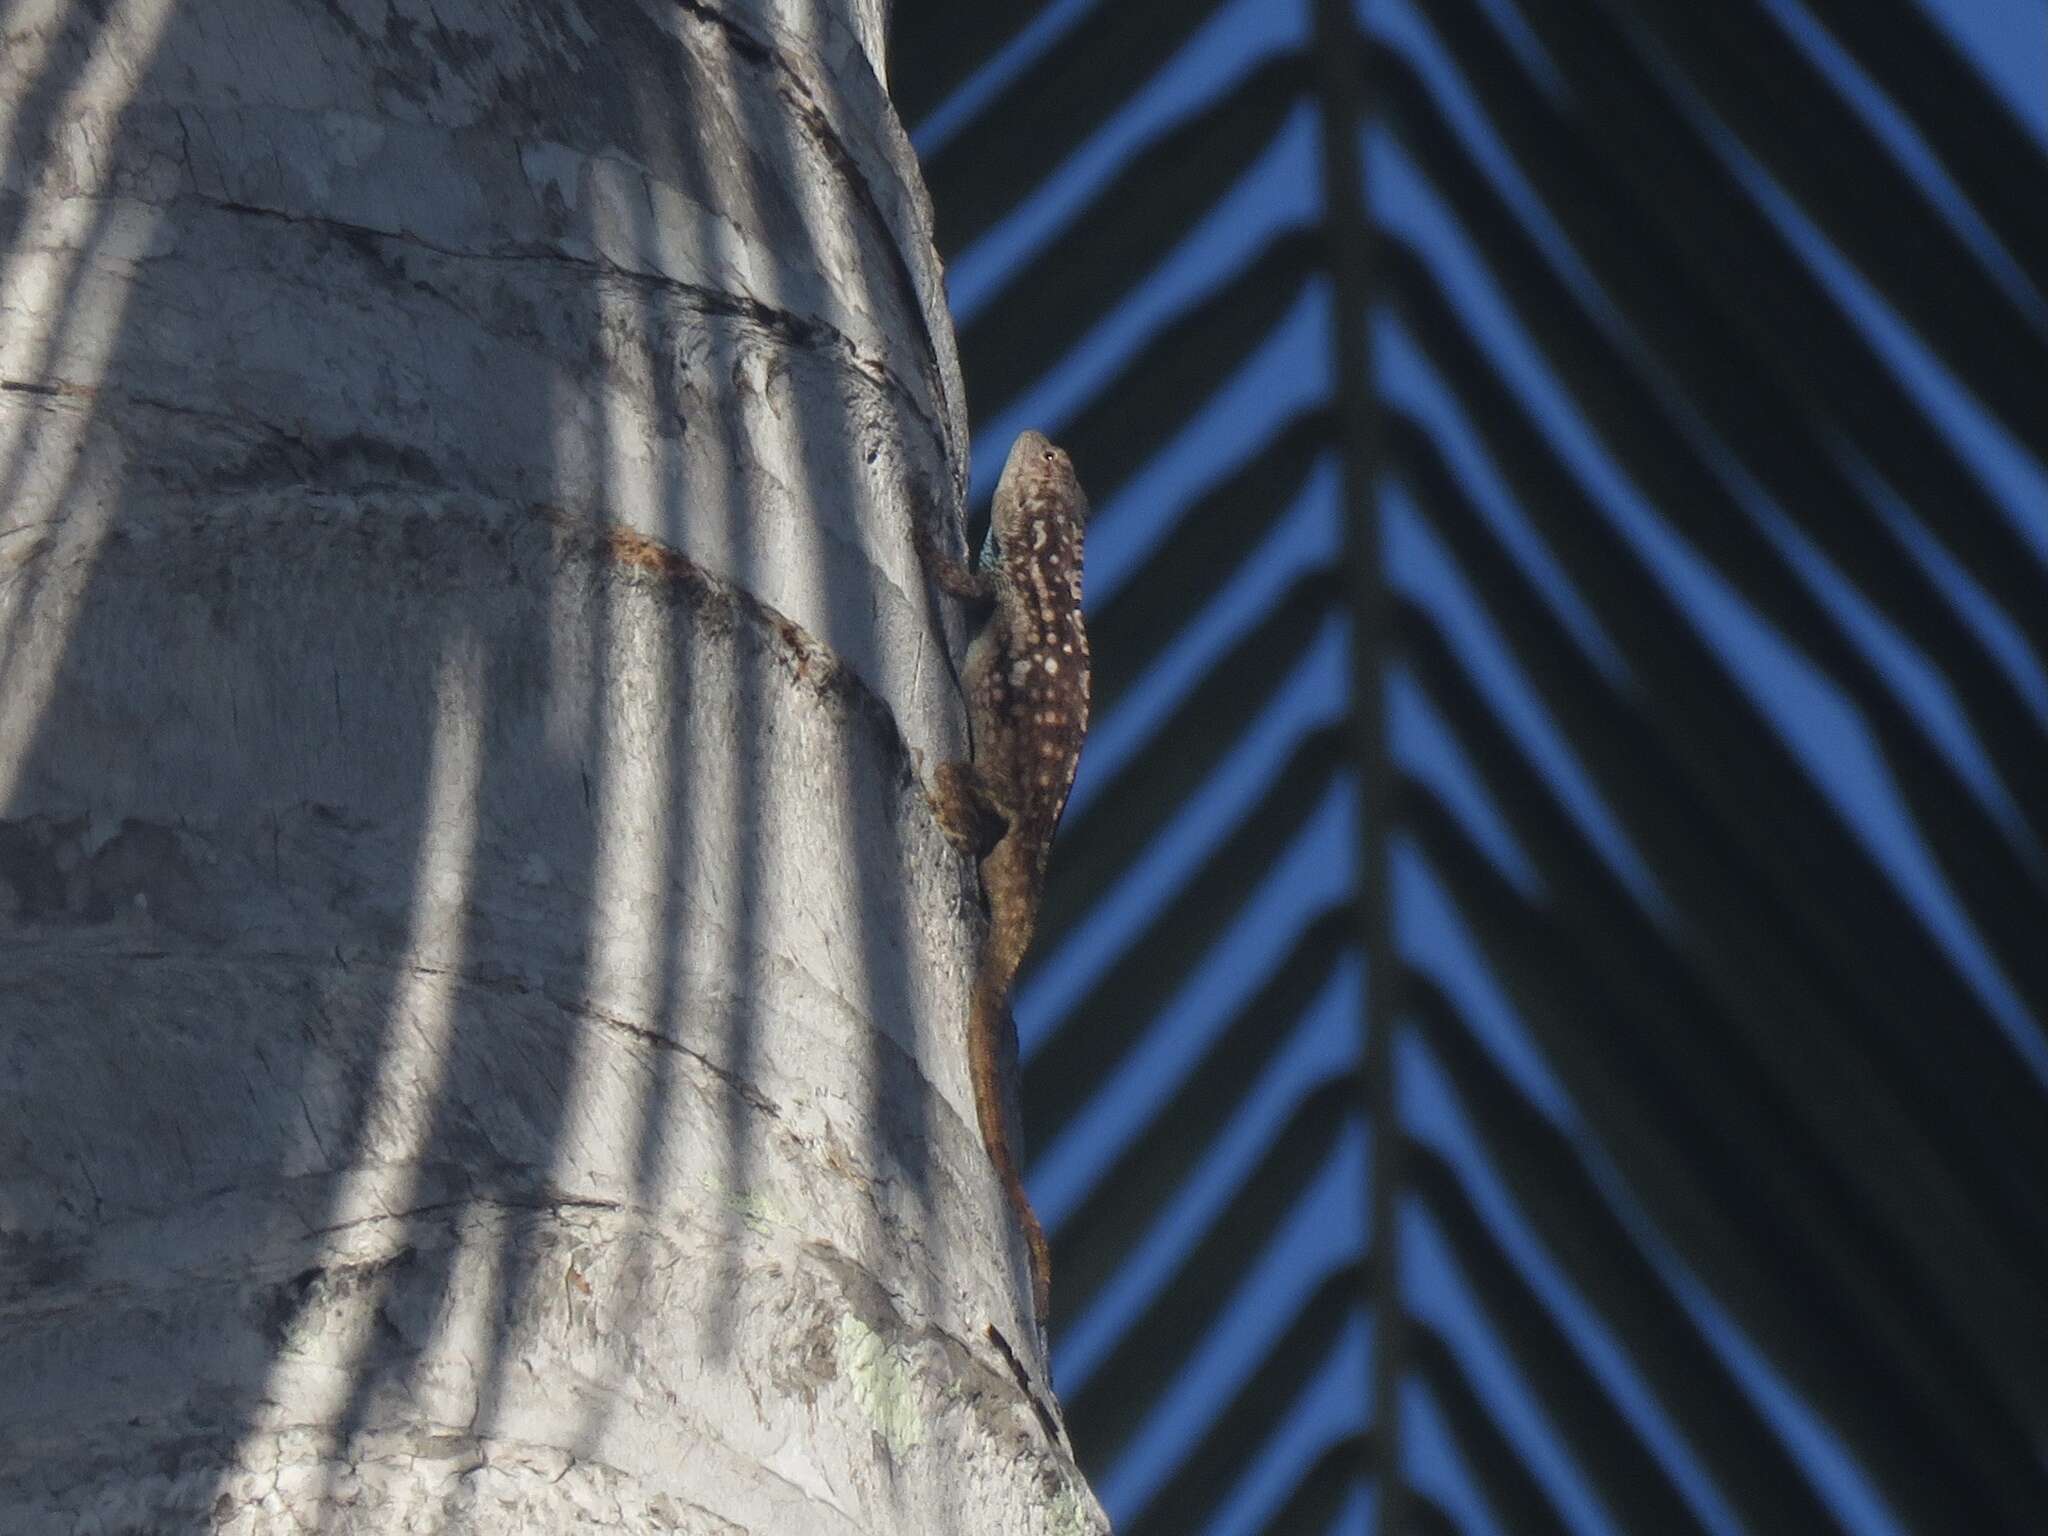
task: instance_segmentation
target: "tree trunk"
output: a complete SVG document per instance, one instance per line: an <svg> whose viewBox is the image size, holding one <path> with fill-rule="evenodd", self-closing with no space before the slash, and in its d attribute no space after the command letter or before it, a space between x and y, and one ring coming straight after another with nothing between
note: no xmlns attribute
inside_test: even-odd
<svg viewBox="0 0 2048 1536"><path fill-rule="evenodd" d="M0 1530L1085 1532L1106 1523L1018 1378L1044 1392L1021 1247L974 1129L961 1031L977 916L973 876L932 825L916 766L959 751L963 719L939 609L911 553L911 517L958 506L967 449L958 375L917 167L877 77L880 0L11 0L0 7Z"/></svg>

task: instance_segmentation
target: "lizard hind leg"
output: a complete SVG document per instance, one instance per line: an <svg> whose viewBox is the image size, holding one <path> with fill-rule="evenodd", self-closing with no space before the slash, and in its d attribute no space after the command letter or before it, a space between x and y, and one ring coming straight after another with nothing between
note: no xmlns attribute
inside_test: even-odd
<svg viewBox="0 0 2048 1536"><path fill-rule="evenodd" d="M938 765L929 799L942 832L957 849L979 860L986 857L1008 831L1010 820L992 796L984 776L970 762L954 761Z"/></svg>

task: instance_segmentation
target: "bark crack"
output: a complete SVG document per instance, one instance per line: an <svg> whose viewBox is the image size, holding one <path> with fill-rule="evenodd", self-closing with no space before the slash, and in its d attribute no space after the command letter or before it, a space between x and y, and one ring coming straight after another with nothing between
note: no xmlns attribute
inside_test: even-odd
<svg viewBox="0 0 2048 1536"><path fill-rule="evenodd" d="M875 191L800 72L782 52L719 9L700 0L676 0L681 10L731 36L736 50L755 63L773 70L779 76L785 100L796 110L798 119L846 184L867 221L878 231L889 254L891 276L909 313L917 317L925 380L934 402L946 401L939 349L909 261ZM941 432L951 422L941 405Z"/></svg>
<svg viewBox="0 0 2048 1536"><path fill-rule="evenodd" d="M408 246L451 260L557 267L579 273L593 272L616 280L643 284L683 300L700 313L748 321L791 345L820 351L819 342L841 355L845 366L913 407L913 415L923 420L920 401L883 359L867 355L847 333L823 319L778 308L756 298L617 263L600 257L584 258L539 245L493 250L444 245L410 230L369 225L324 215L300 213L193 191L193 201L217 211L324 230L345 238L382 240ZM925 382L935 402L945 397L928 368ZM921 321L921 332L927 352L932 345Z"/></svg>

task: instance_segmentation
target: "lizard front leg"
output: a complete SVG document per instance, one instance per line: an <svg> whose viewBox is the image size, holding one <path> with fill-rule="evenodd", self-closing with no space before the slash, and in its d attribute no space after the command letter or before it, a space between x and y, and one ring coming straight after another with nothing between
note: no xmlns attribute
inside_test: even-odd
<svg viewBox="0 0 2048 1536"><path fill-rule="evenodd" d="M928 577L945 592L959 598L985 603L994 600L993 584L987 573L940 548L921 520L914 529L913 538L917 554Z"/></svg>

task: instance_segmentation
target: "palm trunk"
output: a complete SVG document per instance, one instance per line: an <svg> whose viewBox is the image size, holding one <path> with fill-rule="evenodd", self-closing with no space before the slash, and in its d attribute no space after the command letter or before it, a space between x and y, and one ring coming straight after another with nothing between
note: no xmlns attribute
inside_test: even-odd
<svg viewBox="0 0 2048 1536"><path fill-rule="evenodd" d="M1021 1250L974 1128L963 1043L975 886L927 813L914 762L957 754L962 720L946 648L908 536L916 507L956 505L966 463L961 394L918 171L879 81L876 9L626 0L26 0L0 10L0 1529L341 1530L1027 1531L1105 1528L1091 1497L986 1330L993 1323L1041 1382Z"/></svg>

